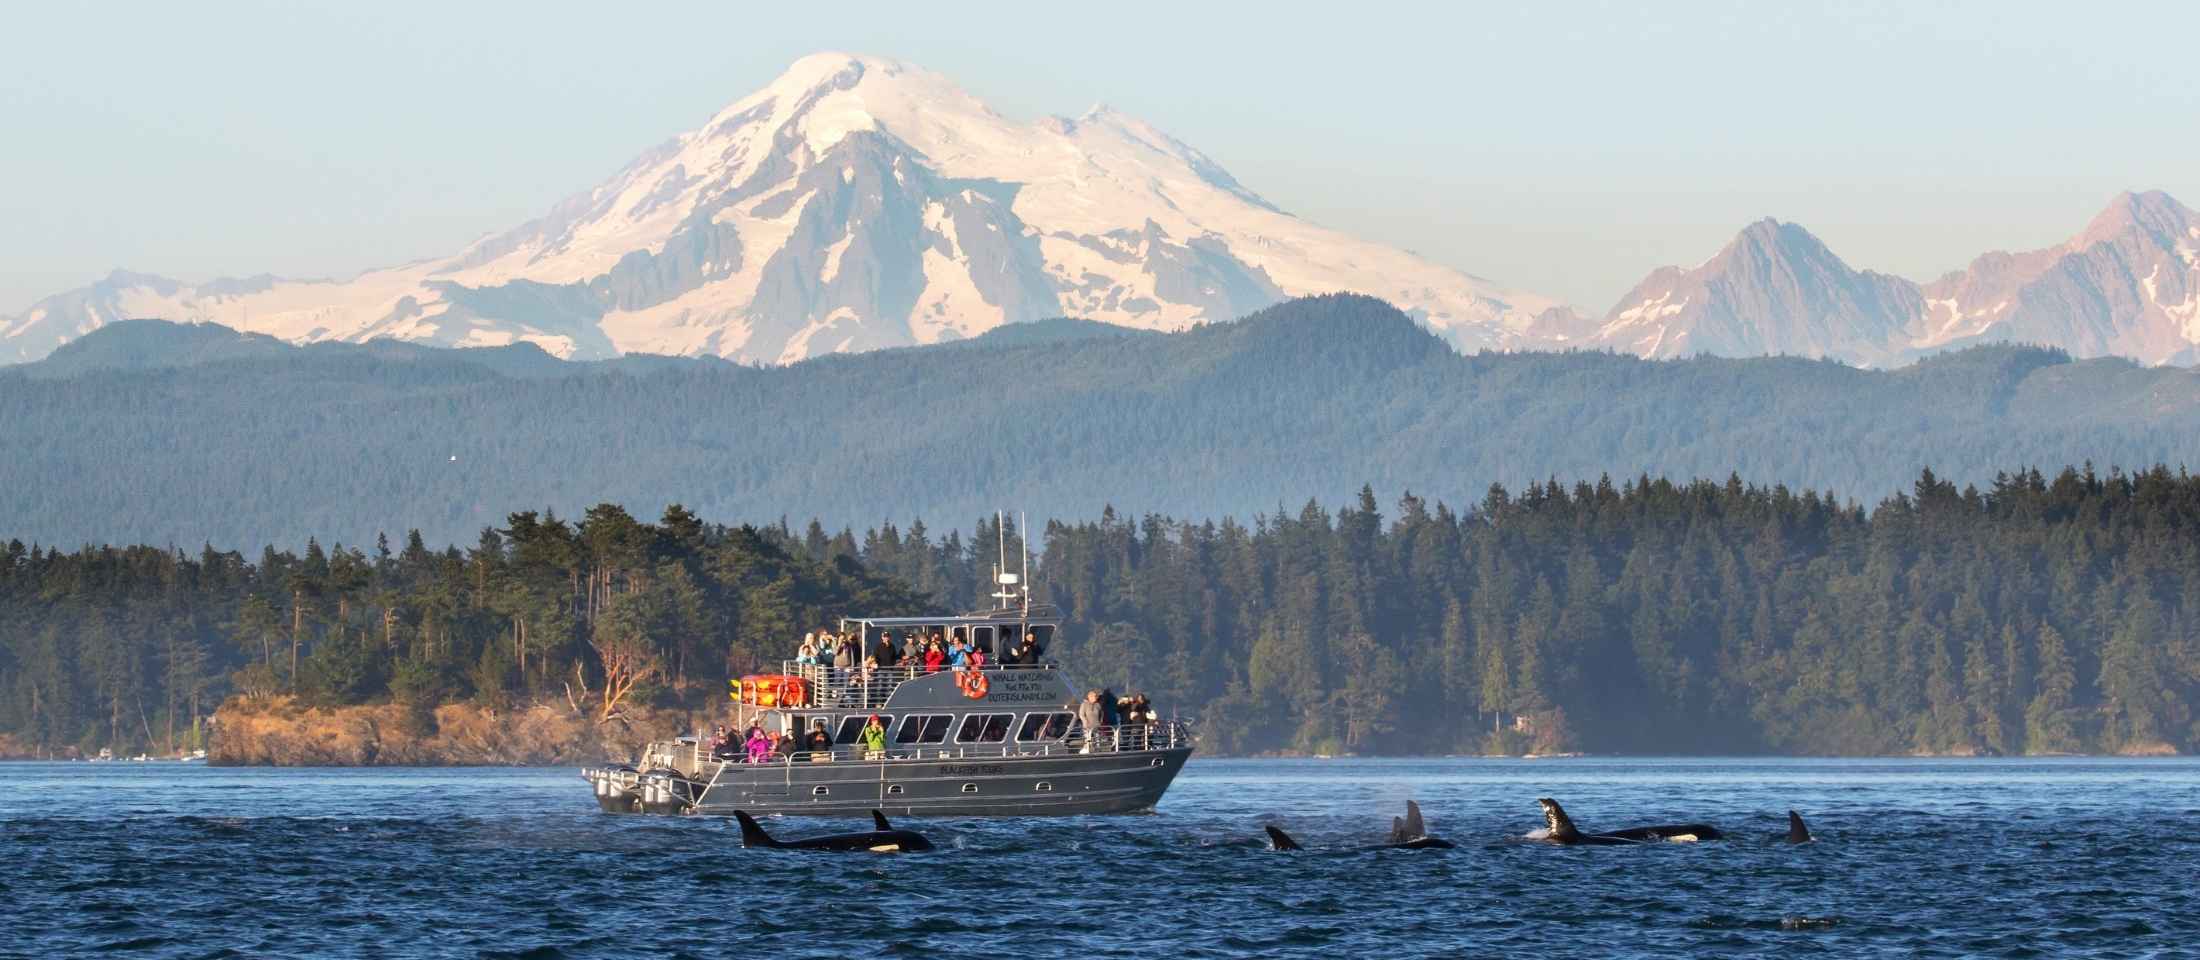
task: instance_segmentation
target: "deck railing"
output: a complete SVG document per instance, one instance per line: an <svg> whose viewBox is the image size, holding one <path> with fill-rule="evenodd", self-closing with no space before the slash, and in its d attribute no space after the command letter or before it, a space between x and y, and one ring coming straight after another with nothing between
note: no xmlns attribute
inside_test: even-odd
<svg viewBox="0 0 2200 960"><path fill-rule="evenodd" d="M1090 735L1074 726L1065 738L1039 741L987 743L892 744L878 756L855 744L836 745L831 751L798 751L791 754L774 754L761 763L768 765L838 762L915 761L1050 757L1077 755L1127 753L1172 749L1192 745L1192 725L1182 720L1165 720L1141 724L1127 724L1099 728ZM744 751L729 749L713 756L708 743L693 743L693 770L720 763L751 765Z"/></svg>
<svg viewBox="0 0 2200 960"><path fill-rule="evenodd" d="M952 673L954 668L943 667L936 671L927 671L920 666L910 666L837 668L829 665L805 664L789 660L781 662L782 675L800 677L809 689L807 701L799 704L778 704L785 707L830 708L873 708L883 706L900 684L937 673ZM1006 671L1055 670L1055 664L988 664L980 671L990 675Z"/></svg>

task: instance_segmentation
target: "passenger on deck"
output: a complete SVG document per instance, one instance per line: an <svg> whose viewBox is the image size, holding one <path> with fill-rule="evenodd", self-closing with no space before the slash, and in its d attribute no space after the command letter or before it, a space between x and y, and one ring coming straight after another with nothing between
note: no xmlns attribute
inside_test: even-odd
<svg viewBox="0 0 2200 960"><path fill-rule="evenodd" d="M900 659L900 654L888 635L882 631L872 654L878 666L889 668L896 666Z"/></svg>
<svg viewBox="0 0 2200 960"><path fill-rule="evenodd" d="M858 675L858 685L862 706L870 706L880 698L881 678L879 672L879 663L875 657L866 657Z"/></svg>
<svg viewBox="0 0 2200 960"><path fill-rule="evenodd" d="M947 655L936 640L929 644L925 651L923 659L924 672L929 675L939 672L947 663Z"/></svg>
<svg viewBox="0 0 2200 960"><path fill-rule="evenodd" d="M957 638L951 641L946 655L948 664L952 669L961 670L965 668L969 654L969 650L961 639Z"/></svg>
<svg viewBox="0 0 2200 960"><path fill-rule="evenodd" d="M974 671L983 669L988 661L986 653L981 649L974 647L968 651L966 658L965 669Z"/></svg>
<svg viewBox="0 0 2200 960"><path fill-rule="evenodd" d="M1074 713L1083 730L1087 742L1086 751L1090 752L1090 745L1102 735L1105 718L1101 702L1101 692L1097 690L1089 690L1083 701L1075 705Z"/></svg>
<svg viewBox="0 0 2200 960"><path fill-rule="evenodd" d="M858 738L864 749L866 759L883 759L886 750L887 734L880 717L873 713L859 733Z"/></svg>
<svg viewBox="0 0 2200 960"><path fill-rule="evenodd" d="M843 682L849 673L857 664L852 648L852 644L844 637L832 641L830 660L833 670L831 681L835 683Z"/></svg>
<svg viewBox="0 0 2200 960"><path fill-rule="evenodd" d="M914 631L904 633L901 648L901 662L912 669L922 666L923 648Z"/></svg>
<svg viewBox="0 0 2200 960"><path fill-rule="evenodd" d="M1126 746L1135 749L1145 749L1150 745L1151 725L1155 721L1150 704L1144 694L1134 694L1122 699L1119 709L1125 732Z"/></svg>
<svg viewBox="0 0 2200 960"><path fill-rule="evenodd" d="M760 726L752 725L749 730L745 745L749 763L762 763L768 761L771 750L770 742Z"/></svg>
<svg viewBox="0 0 2200 960"><path fill-rule="evenodd" d="M794 751L794 737L784 735L777 731L769 731L766 735L770 745L769 760L789 759Z"/></svg>
<svg viewBox="0 0 2200 960"><path fill-rule="evenodd" d="M813 728L804 739L802 745L803 749L814 754L830 754L833 749L833 741L826 727L824 719L816 720Z"/></svg>
<svg viewBox="0 0 2200 960"><path fill-rule="evenodd" d="M1122 723L1117 700L1111 689L1103 688L1099 695L1104 725L1112 727Z"/></svg>

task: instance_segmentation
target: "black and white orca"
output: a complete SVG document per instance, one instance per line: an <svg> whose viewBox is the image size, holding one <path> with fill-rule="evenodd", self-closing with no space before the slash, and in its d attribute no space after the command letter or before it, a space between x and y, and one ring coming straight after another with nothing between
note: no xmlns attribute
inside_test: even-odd
<svg viewBox="0 0 2200 960"><path fill-rule="evenodd" d="M1702 823L1643 826L1591 834L1581 832L1559 804L1552 798L1539 798L1538 803L1544 812L1547 827L1537 839L1560 845L1622 845L1663 842L1691 842L1722 839L1724 835L1714 826Z"/></svg>
<svg viewBox="0 0 2200 960"><path fill-rule="evenodd" d="M873 815L876 830L869 832L821 836L788 841L777 840L770 836L753 817L744 811L736 810L734 814L741 828L744 847L813 851L896 852L916 852L933 850L932 844L919 833L894 828L881 811L874 810Z"/></svg>
<svg viewBox="0 0 2200 960"><path fill-rule="evenodd" d="M1428 835L1421 812L1416 802L1408 799L1406 815L1402 818L1394 818L1392 831L1386 843L1360 847L1355 850L1400 849L1452 849L1454 844L1441 838ZM1304 849L1291 836L1277 826L1269 825L1264 828L1270 839L1272 849L1279 851L1296 851Z"/></svg>

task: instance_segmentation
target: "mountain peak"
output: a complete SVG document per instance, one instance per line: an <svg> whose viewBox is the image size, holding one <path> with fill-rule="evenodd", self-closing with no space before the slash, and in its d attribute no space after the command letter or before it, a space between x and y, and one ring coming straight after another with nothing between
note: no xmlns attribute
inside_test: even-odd
<svg viewBox="0 0 2200 960"><path fill-rule="evenodd" d="M2065 248L2073 253L2104 242L2109 242L2135 231L2142 231L2157 238L2187 237L2195 219L2192 211L2184 207L2163 190L2138 191L2128 191L2118 194Z"/></svg>
<svg viewBox="0 0 2200 960"><path fill-rule="evenodd" d="M1815 235L1800 225L1767 217L1746 226L1719 256L1704 266L1708 269L1740 257L1757 263L1783 263L1806 264L1809 270L1828 269L1843 273L1849 269Z"/></svg>
<svg viewBox="0 0 2200 960"><path fill-rule="evenodd" d="M1694 269L1670 267L1655 271L1614 307L1590 342L1658 358L1705 353L1742 356L1780 354L1880 361L1888 358L1882 345L1907 318L1917 297L1906 281L1852 269L1802 226L1767 217L1745 226L1719 254Z"/></svg>
<svg viewBox="0 0 2200 960"><path fill-rule="evenodd" d="M889 76L899 73L904 67L898 62L860 54L836 51L824 51L804 56L794 61L761 91L780 96L795 95L829 86L853 85L873 71Z"/></svg>

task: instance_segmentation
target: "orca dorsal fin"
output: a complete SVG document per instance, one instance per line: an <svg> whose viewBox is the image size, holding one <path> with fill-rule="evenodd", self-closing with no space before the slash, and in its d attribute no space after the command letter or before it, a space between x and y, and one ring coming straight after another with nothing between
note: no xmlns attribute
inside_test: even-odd
<svg viewBox="0 0 2200 960"><path fill-rule="evenodd" d="M777 841L770 837L756 820L745 811L737 810L733 813L740 826L744 847L775 847L779 845Z"/></svg>
<svg viewBox="0 0 2200 960"><path fill-rule="evenodd" d="M1541 798L1537 801L1544 811L1550 839L1565 840L1578 836L1578 831L1566 813L1556 800L1551 798Z"/></svg>
<svg viewBox="0 0 2200 960"><path fill-rule="evenodd" d="M873 814L874 822L876 829L880 832L888 832L894 829L887 818L881 810L874 809Z"/></svg>
<svg viewBox="0 0 2200 960"><path fill-rule="evenodd" d="M1264 828L1271 841L1272 849L1279 851L1296 851L1302 849L1294 839L1278 827L1269 825Z"/></svg>
<svg viewBox="0 0 2200 960"><path fill-rule="evenodd" d="M1808 843L1814 839L1803 818L1795 811L1791 809L1788 813L1788 830L1785 841L1792 844Z"/></svg>
<svg viewBox="0 0 2200 960"><path fill-rule="evenodd" d="M1389 838L1389 843L1403 843L1411 838L1404 819L1394 817L1392 829Z"/></svg>
<svg viewBox="0 0 2200 960"><path fill-rule="evenodd" d="M1425 837L1427 832L1421 811L1416 802L1410 799L1406 803L1406 814L1401 829L1403 835L1400 840L1410 840Z"/></svg>

